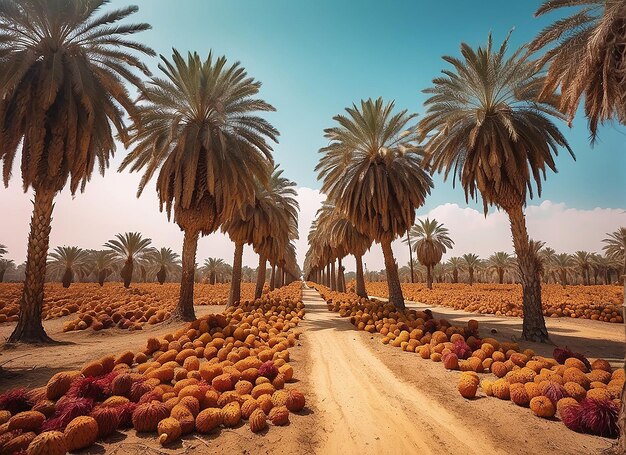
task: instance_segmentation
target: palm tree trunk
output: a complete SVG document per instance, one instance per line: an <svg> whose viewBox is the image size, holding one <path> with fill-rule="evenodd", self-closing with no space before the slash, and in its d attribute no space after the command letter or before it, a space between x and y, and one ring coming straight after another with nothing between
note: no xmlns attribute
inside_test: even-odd
<svg viewBox="0 0 626 455"><path fill-rule="evenodd" d="M270 291L274 290L275 288L275 272L276 264L272 264L271 268L270 285Z"/></svg>
<svg viewBox="0 0 626 455"><path fill-rule="evenodd" d="M470 286L473 285L474 279L474 271L472 267L470 267L468 268L469 276L469 282Z"/></svg>
<svg viewBox="0 0 626 455"><path fill-rule="evenodd" d="M427 270L427 287L428 289L432 289L433 284L432 273L432 268L431 264L426 266Z"/></svg>
<svg viewBox="0 0 626 455"><path fill-rule="evenodd" d="M458 283L458 270L459 269L455 268L453 270L453 283Z"/></svg>
<svg viewBox="0 0 626 455"><path fill-rule="evenodd" d="M338 286L338 291L341 292L345 292L345 280L343 272L342 259L343 258L338 258L338 268L337 272Z"/></svg>
<svg viewBox="0 0 626 455"><path fill-rule="evenodd" d="M73 281L73 272L71 268L67 267L63 275L62 280L62 284L63 288L69 288L71 284Z"/></svg>
<svg viewBox="0 0 626 455"><path fill-rule="evenodd" d="M162 265L156 275L159 284L163 285L167 277L167 271L164 265Z"/></svg>
<svg viewBox="0 0 626 455"><path fill-rule="evenodd" d="M410 227L407 231L407 239L409 251L409 261L411 277L411 283L414 283L414 268L412 252L412 248L410 236Z"/></svg>
<svg viewBox="0 0 626 455"><path fill-rule="evenodd" d="M171 317L186 321L191 321L196 319L193 304L194 291L195 263L199 231L196 229L185 229L184 236L182 256L182 270L180 291L178 304Z"/></svg>
<svg viewBox="0 0 626 455"><path fill-rule="evenodd" d="M504 270L502 269L498 269L498 274L499 284L503 284L504 274Z"/></svg>
<svg viewBox="0 0 626 455"><path fill-rule="evenodd" d="M541 285L537 268L538 261L533 250L531 250L522 205L506 210L509 216L515 251L517 255L520 272L523 291L523 327L522 336L525 340L545 342L549 340L548 334L543 314L541 300Z"/></svg>
<svg viewBox="0 0 626 455"><path fill-rule="evenodd" d="M262 294L263 288L265 283L266 271L266 264L267 260L261 253L259 256L259 263L257 271L257 276L255 292L255 300L260 298Z"/></svg>
<svg viewBox="0 0 626 455"><path fill-rule="evenodd" d="M396 264L391 246L391 238L381 241L381 245L383 252L387 278L389 301L395 307L400 310L404 310L405 308L404 300L398 274L397 264Z"/></svg>
<svg viewBox="0 0 626 455"><path fill-rule="evenodd" d="M243 254L244 244L243 242L235 242L235 247L233 263L232 274L229 297L228 302L226 308L240 301L241 293L242 258Z"/></svg>
<svg viewBox="0 0 626 455"><path fill-rule="evenodd" d="M132 257L128 257L123 267L120 272L120 275L123 280L124 286L125 288L129 288L132 281L132 278L134 265Z"/></svg>
<svg viewBox="0 0 626 455"><path fill-rule="evenodd" d="M331 263L331 275L330 282L331 280L330 286L332 291L337 291L337 282L336 277L335 262L334 259Z"/></svg>
<svg viewBox="0 0 626 455"><path fill-rule="evenodd" d="M0 269L0 283L4 282L3 281L6 270L7 269Z"/></svg>
<svg viewBox="0 0 626 455"><path fill-rule="evenodd" d="M354 255L356 263L356 286L355 293L360 297L367 298L368 296L366 290L363 270L362 255Z"/></svg>
<svg viewBox="0 0 626 455"><path fill-rule="evenodd" d="M35 191L33 215L31 219L24 284L20 304L20 311L17 325L8 340L9 343L21 342L28 343L49 343L54 341L46 333L43 327L41 319L41 313L43 305L45 276L53 207L55 191L39 189Z"/></svg>

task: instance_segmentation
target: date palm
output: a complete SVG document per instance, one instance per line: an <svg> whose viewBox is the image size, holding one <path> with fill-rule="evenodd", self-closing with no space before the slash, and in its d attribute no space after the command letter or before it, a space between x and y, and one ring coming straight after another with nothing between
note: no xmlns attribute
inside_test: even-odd
<svg viewBox="0 0 626 455"><path fill-rule="evenodd" d="M426 145L427 160L433 172L443 172L446 179L450 173L461 183L467 199L482 197L485 215L492 204L507 212L510 221L514 247L519 263L523 292L523 337L529 340L546 341L548 336L541 304L541 284L539 279L535 254L531 249L523 209L528 197L533 198L534 187L540 196L542 179L548 169L556 171L555 157L562 146L573 154L566 140L552 119L562 119L563 115L557 110L559 98L555 95L540 103L539 96L545 78L522 47L508 56L508 36L499 48L494 48L490 35L486 47L474 49L465 43L461 45L462 58L443 57L454 69L443 71L443 76L433 80L434 86L423 91L431 96L426 101L427 113L419 125L422 140L428 138Z"/></svg>
<svg viewBox="0 0 626 455"><path fill-rule="evenodd" d="M99 250L97 251L91 251L89 257L90 266L100 286L103 286L106 279L113 271L117 261L115 253L109 250Z"/></svg>
<svg viewBox="0 0 626 455"><path fill-rule="evenodd" d="M626 50L624 46L626 39L626 3L622 0L545 0L536 12L537 17L553 12L559 12L562 8L577 7L573 14L557 20L542 30L529 46L531 51L546 51L539 61L540 65L550 64L544 84L543 95L549 97L559 88L562 94L559 106L571 122L575 115L580 101L584 96L584 108L593 140L596 140L598 125L603 122L615 118L622 124L626 124Z"/></svg>
<svg viewBox="0 0 626 455"><path fill-rule="evenodd" d="M0 283L3 282L5 274L8 270L11 270L15 268L15 264L13 260L5 259L0 258Z"/></svg>
<svg viewBox="0 0 626 455"><path fill-rule="evenodd" d="M145 256L148 263L155 267L157 271L156 274L157 281L162 285L165 281L170 273L176 268L180 267L180 255L169 248L163 247L159 249L153 249Z"/></svg>
<svg viewBox="0 0 626 455"><path fill-rule="evenodd" d="M126 288L130 287L136 262L142 260L146 254L148 254L150 250L151 239L142 237L141 233L137 232L127 232L123 234L116 234L116 238L109 241L103 245L112 251L117 259L124 262L120 275Z"/></svg>
<svg viewBox="0 0 626 455"><path fill-rule="evenodd" d="M566 253L559 253L561 254L556 254L552 262L552 266L553 266L559 278L560 283L564 288L568 283L568 277L572 272L575 266L574 261L571 255Z"/></svg>
<svg viewBox="0 0 626 455"><path fill-rule="evenodd" d="M473 286L474 278L474 273L481 265L481 261L478 255L471 253L463 254L462 258L464 262L464 268L468 271L469 284Z"/></svg>
<svg viewBox="0 0 626 455"><path fill-rule="evenodd" d="M626 227L621 227L614 232L605 234L609 236L601 241L606 244L602 247L608 257L622 264L621 276L622 274L622 281L626 275Z"/></svg>
<svg viewBox="0 0 626 455"><path fill-rule="evenodd" d="M87 270L89 255L87 251L77 247L69 247L65 246L55 248L49 255L48 265L51 272L62 276L61 280L63 288L69 288L74 279L75 274L82 275Z"/></svg>
<svg viewBox="0 0 626 455"><path fill-rule="evenodd" d="M574 264L578 269L585 285L590 285L590 272L592 261L592 256L589 252L583 251L576 251L572 257Z"/></svg>
<svg viewBox="0 0 626 455"><path fill-rule="evenodd" d="M433 219L426 218L425 220L418 220L417 224L411 228L412 236L415 240L413 247L416 253L418 260L426 267L427 273L427 287L432 290L433 274L433 269L441 260L442 256L446 253L447 249L451 249L454 243L450 237L448 229L442 224Z"/></svg>
<svg viewBox="0 0 626 455"><path fill-rule="evenodd" d="M275 166L268 183L264 185L257 180L256 184L255 195L253 203L245 207L222 225L222 231L228 234L230 238L235 244L235 249L233 265L233 274L228 302L228 306L240 301L241 291L242 257L244 245L249 244L257 245L261 244L264 238L270 236L275 228L284 223L289 223L290 218L297 221L299 207L296 199L297 193L295 189L295 183L282 176L283 171Z"/></svg>
<svg viewBox="0 0 626 455"><path fill-rule="evenodd" d="M131 172L146 169L139 184L138 197L146 185L158 172L156 187L161 209L165 208L169 219L173 211L173 219L184 232L181 285L179 301L173 317L185 320L195 320L193 304L195 261L199 234L207 235L216 231L222 223L232 218L235 213L254 200L256 179L265 185L269 179L267 168L271 160L271 147L267 140L276 141L278 131L255 113L275 110L271 105L255 97L259 92L261 84L250 77L239 63L228 64L226 57L215 58L210 52L205 61L197 54L189 53L186 59L175 49L171 61L162 56L159 67L165 78L152 78L141 97L138 120L132 124L130 145L132 149L121 164L120 170L129 167Z"/></svg>
<svg viewBox="0 0 626 455"><path fill-rule="evenodd" d="M9 252L6 246L2 244L0 244L0 258Z"/></svg>
<svg viewBox="0 0 626 455"><path fill-rule="evenodd" d="M85 188L96 167L103 174L115 150L115 131L123 140L126 136L124 121L125 114L134 115L135 109L127 88L143 86L135 70L148 75L149 71L139 59L140 55L152 55L153 51L128 37L151 27L147 24L129 24L120 22L137 11L136 6L101 12L105 0L50 1L46 0L5 0L0 3L0 135L0 158L3 162L3 179L6 187L11 176L12 165L19 149L21 153L21 174L24 191L31 189L35 192L28 244L25 281L20 302L20 318L9 342L50 342L40 321L54 197L68 184L72 194Z"/></svg>
<svg viewBox="0 0 626 455"><path fill-rule="evenodd" d="M556 255L556 251L550 247L545 247L539 252L538 257L541 267L541 275L547 283L549 278L552 278L555 283L556 281L553 268L554 259Z"/></svg>
<svg viewBox="0 0 626 455"><path fill-rule="evenodd" d="M459 272L464 271L464 262L463 258L459 257L452 257L448 259L448 265L451 271L452 275L452 283L458 283L459 277Z"/></svg>
<svg viewBox="0 0 626 455"><path fill-rule="evenodd" d="M339 125L325 130L325 136L331 143L320 150L323 155L316 169L319 173L318 179L322 180L322 190L335 205L358 230L374 241L381 244L385 261L389 291L389 302L399 309L405 309L404 300L391 244L397 236L402 236L414 223L416 209L422 206L433 185L432 180L423 167L423 151L417 144L417 133L408 124L416 117L405 110L394 113L394 102L385 103L379 98L375 100L369 99L346 109L347 115L338 115L333 118Z"/></svg>
<svg viewBox="0 0 626 455"><path fill-rule="evenodd" d="M208 279L208 284L216 284L218 278L223 272L224 268L226 264L223 259L219 258L209 258L206 259L202 268L201 269L202 274Z"/></svg>
<svg viewBox="0 0 626 455"><path fill-rule="evenodd" d="M486 265L488 269L492 271L497 275L499 284L503 284L504 280L504 275L513 268L516 264L515 258L509 254L505 252L500 251L493 254L487 259Z"/></svg>

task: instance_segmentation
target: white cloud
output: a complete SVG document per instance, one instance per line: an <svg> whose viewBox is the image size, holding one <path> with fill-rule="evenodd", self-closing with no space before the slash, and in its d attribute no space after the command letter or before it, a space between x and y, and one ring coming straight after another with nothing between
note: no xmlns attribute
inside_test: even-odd
<svg viewBox="0 0 626 455"><path fill-rule="evenodd" d="M180 252L182 246L182 233L176 224L167 221L165 214L159 212L156 196L149 186L140 199L135 198L134 192L138 181L138 175L109 172L106 178L96 177L87 187L87 191L72 198L66 190L56 198L50 245L76 245L86 248L99 248L116 233L136 230L151 238L156 246L166 246ZM614 231L618 226L626 226L626 211L622 209L604 209L582 210L568 207L562 203L545 201L538 205L531 205L526 208L527 224L530 237L544 241L557 251L571 253L577 250L600 251L605 233ZM448 256L473 252L484 258L499 250L513 252L508 220L504 212L492 210L486 218L477 210L455 204L442 204L419 217L432 216L448 227L455 244ZM0 212L9 214L0 224L0 242L9 248L9 257L19 263L25 259L27 239L32 206L32 193L24 194L15 179L8 189L0 189ZM297 190L300 207L299 239L296 243L299 261L301 266L307 249L307 237L310 225L325 197L316 189L302 187ZM231 263L234 248L227 236L217 233L199 240L197 260L201 263L209 256L220 257ZM375 244L363 260L371 271L384 268L380 246ZM398 239L393 246L399 264L408 263L408 249ZM251 247L244 249L244 264L255 268L259 260ZM344 261L348 270L354 270L354 260L350 257Z"/></svg>

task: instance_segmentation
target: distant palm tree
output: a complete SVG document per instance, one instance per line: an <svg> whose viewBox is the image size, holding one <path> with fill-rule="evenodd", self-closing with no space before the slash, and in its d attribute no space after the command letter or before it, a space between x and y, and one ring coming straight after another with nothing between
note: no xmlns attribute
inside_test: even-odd
<svg viewBox="0 0 626 455"><path fill-rule="evenodd" d="M238 212L229 220L222 225L222 231L228 234L230 238L235 244L235 248L233 264L233 273L228 303L228 307L240 301L241 293L242 260L244 244L260 245L266 237L270 236L277 226L288 224L290 218L297 220L297 214L299 207L296 198L297 194L294 182L282 176L283 171L275 166L268 183L264 184L256 180L255 196L253 202Z"/></svg>
<svg viewBox="0 0 626 455"><path fill-rule="evenodd" d="M500 251L493 254L487 259L486 267L496 273L498 280L498 284L503 284L504 280L504 276L506 272L513 268L516 264L515 258L509 254L505 252Z"/></svg>
<svg viewBox="0 0 626 455"><path fill-rule="evenodd" d="M15 266L15 264L13 260L5 259L0 259L0 283L3 282L4 277L7 270L12 270Z"/></svg>
<svg viewBox="0 0 626 455"><path fill-rule="evenodd" d="M473 253L469 253L462 256L464 262L465 262L464 266L468 272L469 278L469 284L473 286L474 278L474 273L476 269L480 267L481 263L480 257Z"/></svg>
<svg viewBox="0 0 626 455"><path fill-rule="evenodd" d="M548 247L544 247L539 253L538 257L541 264L541 271L544 281L548 282L550 277L556 282L556 278L554 275L554 271L552 267L554 260L556 256L556 251L552 248Z"/></svg>
<svg viewBox="0 0 626 455"><path fill-rule="evenodd" d="M148 253L146 255L146 259L148 263L155 267L157 280L162 285L165 281L172 270L180 266L180 255L169 248L163 247L159 249L153 249Z"/></svg>
<svg viewBox="0 0 626 455"><path fill-rule="evenodd" d="M451 271L452 275L452 283L458 283L459 277L459 272L464 271L464 265L465 263L462 257L452 257L448 259L448 265Z"/></svg>
<svg viewBox="0 0 626 455"><path fill-rule="evenodd" d="M215 284L218 278L223 272L224 268L226 264L223 259L217 258L208 258L204 263L202 270L203 275L207 277L209 284Z"/></svg>
<svg viewBox="0 0 626 455"><path fill-rule="evenodd" d="M573 256L573 261L576 267L578 268L582 278L585 285L590 285L590 273L592 261L593 257L591 253L584 251L576 251Z"/></svg>
<svg viewBox="0 0 626 455"><path fill-rule="evenodd" d="M103 286L106 279L113 271L117 261L115 253L108 250L100 250L98 251L91 251L89 255L89 261L91 269L95 276L100 286Z"/></svg>
<svg viewBox="0 0 626 455"><path fill-rule="evenodd" d="M2 244L0 244L0 258L9 252L6 246Z"/></svg>
<svg viewBox="0 0 626 455"><path fill-rule="evenodd" d="M598 125L604 121L614 118L626 125L626 85L624 75L626 71L626 55L623 50L626 39L626 28L623 21L626 16L626 3L622 0L545 0L534 15L539 16L568 7L580 7L573 14L565 18L561 17L552 24L542 30L530 45L531 52L547 49L540 61L540 65L550 64L544 84L543 95L549 97L558 89L562 92L560 107L566 114L571 123L576 113L580 100L584 97L584 107L593 141L596 137Z"/></svg>
<svg viewBox="0 0 626 455"><path fill-rule="evenodd" d="M139 118L132 126L131 133L133 149L122 162L120 170L130 166L130 172L145 169L138 191L138 196L157 171L157 189L161 210L164 206L169 218L173 210L174 220L184 232L182 256L182 272L179 302L172 316L184 320L196 319L193 304L195 263L199 234L207 235L216 231L222 223L232 218L235 213L254 200L256 180L266 185L269 177L267 169L272 159L270 141L275 141L279 131L256 113L276 110L271 105L256 97L262 84L248 76L245 70L238 62L228 66L226 57L215 58L211 52L204 61L198 54L189 53L186 59L174 49L171 61L162 56L159 67L166 78L153 78L143 93Z"/></svg>
<svg viewBox="0 0 626 455"><path fill-rule="evenodd" d="M83 275L87 268L88 260L89 256L87 251L77 247L69 247L65 246L55 248L55 250L49 254L49 259L48 263L52 273L56 272L62 276L61 280L64 288L69 288L74 279L75 274Z"/></svg>
<svg viewBox="0 0 626 455"><path fill-rule="evenodd" d="M571 273L575 267L573 257L569 254L565 253L555 254L552 265L554 268L559 278L560 283L564 288L568 283L568 277Z"/></svg>
<svg viewBox="0 0 626 455"><path fill-rule="evenodd" d="M375 100L369 99L346 109L348 115L338 115L333 118L339 125L325 130L325 136L331 143L319 151L323 154L315 170L319 171L318 179L322 180L322 190L355 227L369 238L381 244L384 256L389 294L389 302L399 309L405 309L403 296L391 244L396 237L405 233L414 223L416 209L422 206L433 185L431 177L424 171L422 150L417 144L417 133L408 124L416 117L405 110L393 114L394 102L384 103L382 98Z"/></svg>
<svg viewBox="0 0 626 455"><path fill-rule="evenodd" d="M143 258L150 250L151 239L142 237L141 233L137 232L127 232L123 234L116 234L116 238L107 242L104 246L112 251L119 260L124 261L124 265L120 271L120 275L124 283L124 287L128 288L131 284L135 262Z"/></svg>
<svg viewBox="0 0 626 455"><path fill-rule="evenodd" d="M431 219L427 218L423 221L418 219L418 223L412 227L411 231L415 240L413 247L416 253L419 262L426 266L427 272L427 287L432 290L432 276L433 268L441 261L442 255L446 253L447 249L450 249L454 243L450 237L448 229L442 224L438 223L436 219Z"/></svg>
<svg viewBox="0 0 626 455"><path fill-rule="evenodd" d="M608 257L622 264L621 279L623 280L626 273L626 227L621 227L612 233L606 233L608 237L602 240L605 245L603 249Z"/></svg>
<svg viewBox="0 0 626 455"><path fill-rule="evenodd" d="M154 55L153 50L127 37L150 28L149 24L126 24L120 22L137 11L137 6L102 11L105 0L46 1L38 0L10 0L0 3L0 157L4 164L4 184L8 185L13 162L19 150L21 154L21 176L24 190L34 189L33 212L29 235L25 278L20 305L20 319L8 341L13 342L51 342L40 323L54 198L67 184L72 194L79 190L83 191L96 168L103 174L115 150L115 132L124 140L127 136L124 121L126 114L135 115L135 105L130 98L129 87L141 89L143 85L135 70L149 76L148 68L138 59L142 55Z"/></svg>
<svg viewBox="0 0 626 455"><path fill-rule="evenodd" d="M507 56L508 36L499 48L494 49L491 34L486 47L475 50L463 42L461 46L462 58L444 57L454 68L432 82L434 86L423 91L431 96L426 101L427 113L418 126L422 140L426 139L427 162L431 169L458 178L467 198L477 199L480 193L485 214L491 204L502 208L509 216L515 252L518 259L523 290L523 339L538 341L549 340L541 303L541 284L536 256L531 248L525 220L524 207L528 197L532 198L534 185L539 196L547 168L556 171L555 158L561 146L574 156L565 138L551 118L562 119L563 115L558 111L559 97L555 95L541 103L538 98L545 80L535 61L530 60L523 47Z"/></svg>

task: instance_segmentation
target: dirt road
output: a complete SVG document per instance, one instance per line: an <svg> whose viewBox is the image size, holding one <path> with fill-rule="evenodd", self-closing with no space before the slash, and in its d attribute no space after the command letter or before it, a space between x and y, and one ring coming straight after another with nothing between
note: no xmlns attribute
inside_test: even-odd
<svg viewBox="0 0 626 455"><path fill-rule="evenodd" d="M476 440L475 433L453 415L441 407L424 393L396 376L374 353L365 347L352 328L327 310L326 305L315 290L305 289L302 294L307 310L306 318L302 325L310 346L311 381L316 399L323 411L321 418L327 437L318 453L419 453L424 454L433 453L494 454L507 452L493 446L487 440Z"/></svg>

